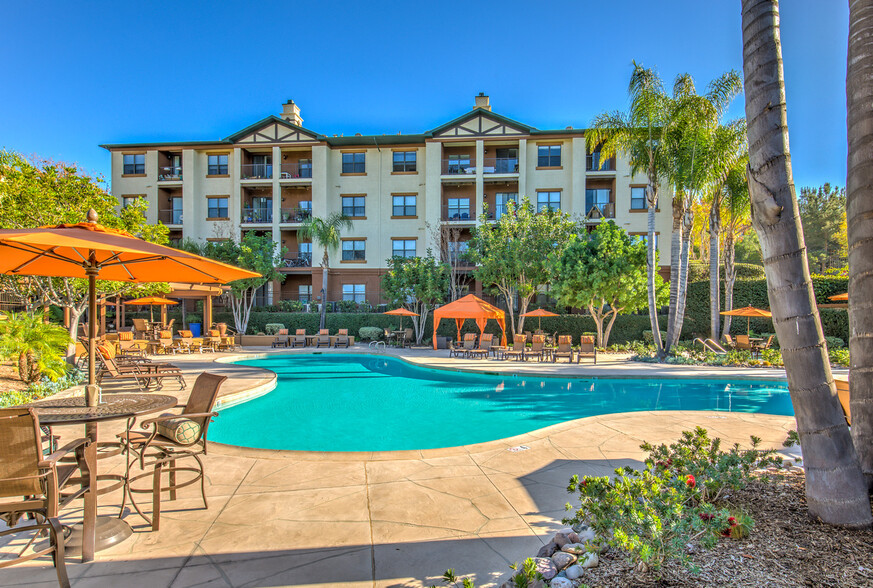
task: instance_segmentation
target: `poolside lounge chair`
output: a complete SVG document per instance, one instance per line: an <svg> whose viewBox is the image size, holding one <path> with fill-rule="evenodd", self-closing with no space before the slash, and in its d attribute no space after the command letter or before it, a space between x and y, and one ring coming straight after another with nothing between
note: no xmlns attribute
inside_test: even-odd
<svg viewBox="0 0 873 588"><path fill-rule="evenodd" d="M476 337L475 333L468 333L464 335L463 344L459 346L454 345L449 348L450 357L456 357L461 356L466 357L469 351L473 350L475 347Z"/></svg>
<svg viewBox="0 0 873 588"><path fill-rule="evenodd" d="M135 340L135 333L131 331L122 331L118 333L117 346L119 350L119 354L123 356L142 357L144 356L147 349L148 341L146 340Z"/></svg>
<svg viewBox="0 0 873 588"><path fill-rule="evenodd" d="M526 351L525 360L529 358L536 357L538 361L542 361L544 356L544 350L545 340L544 336L540 334L541 335L533 335L532 347Z"/></svg>
<svg viewBox="0 0 873 588"><path fill-rule="evenodd" d="M210 351L214 352L218 350L222 340L219 329L209 329L202 339L201 349L205 351Z"/></svg>
<svg viewBox="0 0 873 588"><path fill-rule="evenodd" d="M741 350L754 351L750 341L750 337L747 335L737 335L735 349L737 350Z"/></svg>
<svg viewBox="0 0 873 588"><path fill-rule="evenodd" d="M219 415L213 408L225 376L205 372L199 375L193 386L187 402L180 415L168 413L142 421L143 430L118 434L119 439L126 444L126 450L137 458L130 463L138 462L143 470L151 468L151 472L144 472L132 477L128 473L131 502L135 509L151 526L154 531L159 530L161 509L161 494L168 491L170 500L175 500L177 489L199 482L205 509L209 507L205 491L205 475L204 466L200 456L206 454L208 427L213 417ZM135 502L134 494L152 493L152 510L151 517L146 516ZM197 475L177 484L176 472L192 472ZM176 466L176 462L183 459L192 459L197 462L183 467ZM146 478L152 478L148 486L134 487L134 482ZM169 473L169 484L164 486L162 480L163 473Z"/></svg>
<svg viewBox="0 0 873 588"><path fill-rule="evenodd" d="M558 336L558 347L553 351L552 356L553 361L555 364L560 357L567 357L568 363L572 363L574 352L572 348L572 337L568 335Z"/></svg>
<svg viewBox="0 0 873 588"><path fill-rule="evenodd" d="M306 347L306 329L297 329L296 334L292 337L290 341L290 345L292 348L299 347Z"/></svg>
<svg viewBox="0 0 873 588"><path fill-rule="evenodd" d="M467 351L467 356L472 358L475 357L487 358L491 350L493 342L493 334L487 333L483 333L480 338L479 347L471 350Z"/></svg>
<svg viewBox="0 0 873 588"><path fill-rule="evenodd" d="M350 344L350 339L348 333L348 329L339 329L335 337L334 342L334 348L343 347L348 348Z"/></svg>
<svg viewBox="0 0 873 588"><path fill-rule="evenodd" d="M321 329L318 334L316 340L316 348L325 347L330 347L329 329Z"/></svg>
<svg viewBox="0 0 873 588"><path fill-rule="evenodd" d="M723 337L728 346L732 348L735 348L736 344L732 337L728 334L723 334Z"/></svg>
<svg viewBox="0 0 873 588"><path fill-rule="evenodd" d="M148 324L146 320L141 318L134 318L132 320L135 334L135 338L140 339L147 339L149 332Z"/></svg>
<svg viewBox="0 0 873 588"><path fill-rule="evenodd" d="M595 337L583 335L580 340L580 348L577 357L577 364L580 363L582 358L593 358L595 366L597 361L596 354Z"/></svg>
<svg viewBox="0 0 873 588"><path fill-rule="evenodd" d="M276 338L273 342L271 346L274 348L279 347L288 347L290 340L289 333L288 329L279 329L277 333Z"/></svg>
<svg viewBox="0 0 873 588"><path fill-rule="evenodd" d="M70 587L65 565L65 533L58 519L59 510L87 492L88 466L84 457L84 450L90 442L85 439L77 439L47 456L44 455L38 416L32 408L18 408L0 409L0 444L4 449L0 454L0 491L0 516L8 527L0 531L0 538L6 543L5 537L14 534L29 534L33 537L18 556L12 559L0 558L0 569L51 554L60 586L64 588ZM48 546L36 544L32 552L25 555L26 550L39 535L47 532L49 539ZM60 464L58 460L74 451L75 464ZM16 525L23 514L34 520L29 524L17 529ZM63 493L59 490L78 485L75 491ZM78 469L80 475L73 478Z"/></svg>
<svg viewBox="0 0 873 588"><path fill-rule="evenodd" d="M513 357L517 360L523 361L525 359L526 349L526 343L527 337L522 334L516 334L513 339L513 343L512 347L503 353L504 359L509 359Z"/></svg>
<svg viewBox="0 0 873 588"><path fill-rule="evenodd" d="M771 346L776 335L770 335L767 340L759 343L753 343L754 352L759 355L762 350L770 349Z"/></svg>
<svg viewBox="0 0 873 588"><path fill-rule="evenodd" d="M97 374L97 384L102 383L107 377L112 380L122 382L133 382L143 393L153 389L157 390L163 388L163 380L168 378L174 379L178 382L180 389L185 389L187 385L181 371L178 367L168 363L143 363L120 366L109 354L105 352L105 346L100 346L100 358L103 365L101 370Z"/></svg>
<svg viewBox="0 0 873 588"><path fill-rule="evenodd" d="M171 332L166 330L159 331L157 340L151 342L156 353L161 354L167 354L171 353L175 354L176 350L174 341Z"/></svg>

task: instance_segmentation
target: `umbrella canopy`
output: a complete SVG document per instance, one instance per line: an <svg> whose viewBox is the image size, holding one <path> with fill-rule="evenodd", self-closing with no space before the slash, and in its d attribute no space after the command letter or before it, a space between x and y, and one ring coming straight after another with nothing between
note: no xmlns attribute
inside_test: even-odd
<svg viewBox="0 0 873 588"><path fill-rule="evenodd" d="M169 280L190 283L224 283L240 279L259 277L259 274L192 254L141 240L125 232L104 227L98 224L96 211L88 210L88 222L28 229L0 230L0 273L12 275L87 278L89 282L89 365L86 398L89 405L96 405L99 391L95 383L96 308L97 304L96 279L132 282L165 282Z"/></svg>
<svg viewBox="0 0 873 588"><path fill-rule="evenodd" d="M178 302L157 296L149 296L127 301L125 301L125 304L130 305L146 305L150 306L150 320L153 321L152 306L165 306L178 304ZM162 310L162 312L162 322L164 319Z"/></svg>
<svg viewBox="0 0 873 588"><path fill-rule="evenodd" d="M738 316L747 317L747 334L750 334L750 318L769 318L772 316L771 312L763 309L760 309L750 306L745 307L728 311L724 311L720 313L721 315Z"/></svg>
<svg viewBox="0 0 873 588"><path fill-rule="evenodd" d="M434 311L434 332L433 339L434 349L437 349L436 332L441 319L455 319L458 332L458 339L460 339L460 329L465 319L474 319L480 331L483 331L488 319L496 320L502 331L502 345L506 346L505 321L505 312L472 294L469 294Z"/></svg>
<svg viewBox="0 0 873 588"><path fill-rule="evenodd" d="M843 294L833 295L835 296L830 296L829 299L833 301L848 301L848 293L841 293Z"/></svg>
<svg viewBox="0 0 873 588"><path fill-rule="evenodd" d="M541 317L555 317L560 315L543 309L537 309L523 314L520 316L527 317L538 317L538 330L541 330Z"/></svg>
<svg viewBox="0 0 873 588"><path fill-rule="evenodd" d="M420 316L419 314L409 310L401 307L393 310L384 312L385 315L400 316L400 328L402 331L402 317L407 316Z"/></svg>

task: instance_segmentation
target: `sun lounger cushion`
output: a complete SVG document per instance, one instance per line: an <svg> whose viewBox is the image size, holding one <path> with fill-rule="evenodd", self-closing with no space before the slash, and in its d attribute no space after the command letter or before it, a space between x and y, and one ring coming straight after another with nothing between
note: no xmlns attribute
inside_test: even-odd
<svg viewBox="0 0 873 588"><path fill-rule="evenodd" d="M211 337L219 337L220 335L220 331L216 329L211 329L208 331L208 335Z"/></svg>
<svg viewBox="0 0 873 588"><path fill-rule="evenodd" d="M159 434L180 444L186 445L192 443L198 439L201 427L199 423L193 420L183 417L156 422L156 429ZM172 416L172 413L165 413L160 416Z"/></svg>
<svg viewBox="0 0 873 588"><path fill-rule="evenodd" d="M134 333L129 331L123 331L118 333L118 339L121 341L132 341L134 338Z"/></svg>
<svg viewBox="0 0 873 588"><path fill-rule="evenodd" d="M172 334L171 331L167 330L161 330L159 334L159 338L163 339L167 339L172 338Z"/></svg>

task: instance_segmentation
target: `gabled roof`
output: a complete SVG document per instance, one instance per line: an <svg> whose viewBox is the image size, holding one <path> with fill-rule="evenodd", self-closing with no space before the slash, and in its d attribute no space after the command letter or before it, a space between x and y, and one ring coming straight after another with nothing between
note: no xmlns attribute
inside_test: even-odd
<svg viewBox="0 0 873 588"><path fill-rule="evenodd" d="M477 107L465 114L436 128L429 131L425 134L432 137L441 135L454 128L464 128L471 134L486 134L497 127L501 127L505 130L507 126L515 132L511 134L530 134L535 128L513 120L485 108ZM485 129L480 125L483 120L492 121L492 127ZM464 124L475 120L479 125L473 128Z"/></svg>
<svg viewBox="0 0 873 588"><path fill-rule="evenodd" d="M290 134L307 135L309 140L323 140L324 137L315 132L296 125L275 115L271 115L223 139L226 142L237 142L246 137L271 124L280 125L290 131Z"/></svg>

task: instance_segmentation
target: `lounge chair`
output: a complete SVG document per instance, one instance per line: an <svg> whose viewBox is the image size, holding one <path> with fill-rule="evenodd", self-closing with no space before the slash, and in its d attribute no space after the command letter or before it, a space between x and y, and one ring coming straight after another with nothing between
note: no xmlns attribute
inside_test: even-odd
<svg viewBox="0 0 873 588"><path fill-rule="evenodd" d="M205 509L209 507L205 491L205 471L200 456L206 454L207 435L208 427L213 417L218 416L213 410L220 388L227 377L204 372L195 381L187 402L180 414L166 414L142 421L143 429L117 435L129 452L135 456L142 469L151 468L150 472L144 472L132 477L128 474L131 503L136 511L150 524L153 531L159 530L161 509L161 494L168 491L170 500L175 500L177 489L199 482ZM150 517L144 514L135 501L134 494L152 493L152 512ZM176 483L176 472L193 472L197 476L180 483ZM151 484L140 488L134 487L135 481L151 477ZM190 458L197 462L184 467L176 466L177 461ZM164 487L162 479L164 473L169 473L169 484Z"/></svg>
<svg viewBox="0 0 873 588"><path fill-rule="evenodd" d="M279 329L277 333L276 338L271 345L273 348L282 347L288 348L290 341L289 333L288 329Z"/></svg>
<svg viewBox="0 0 873 588"><path fill-rule="evenodd" d="M542 361L544 356L544 350L545 340L544 336L540 334L541 335L533 335L532 347L526 351L525 360L529 358L536 357L538 361Z"/></svg>
<svg viewBox="0 0 873 588"><path fill-rule="evenodd" d="M123 356L140 357L144 357L147 350L148 340L136 340L134 331L122 331L118 333L117 346L119 350L119 354Z"/></svg>
<svg viewBox="0 0 873 588"><path fill-rule="evenodd" d="M348 329L339 329L333 343L335 348L343 347L348 348L350 344L350 339L348 333Z"/></svg>
<svg viewBox="0 0 873 588"><path fill-rule="evenodd" d="M513 340L513 344L511 349L504 351L503 355L505 359L515 358L522 361L525 359L526 349L526 343L527 339L526 335L520 334L515 334Z"/></svg>
<svg viewBox="0 0 873 588"><path fill-rule="evenodd" d="M762 351L770 348L776 335L770 335L766 341L758 343L753 343L754 352L760 355L761 350Z"/></svg>
<svg viewBox="0 0 873 588"><path fill-rule="evenodd" d="M306 347L306 329L297 329L296 333L290 341L291 348L300 347Z"/></svg>
<svg viewBox="0 0 873 588"><path fill-rule="evenodd" d="M32 539L15 559L0 559L0 569L51 554L60 587L69 588L70 584L65 566L65 534L58 517L59 511L72 501L87 493L88 467L83 452L90 442L86 439L77 439L47 456L43 452L42 437L38 416L32 408L0 409L0 444L4 449L0 454L0 502L0 516L8 527L0 531L0 539L13 534L30 534ZM37 544L31 553L24 554L37 538L46 532L49 537L48 546ZM75 464L59 464L60 459L74 451ZM23 514L34 520L18 529L16 525ZM75 491L63 493L59 491L74 486L79 486ZM73 478L78 469L79 476Z"/></svg>
<svg viewBox="0 0 873 588"><path fill-rule="evenodd" d="M553 362L556 363L559 358L566 357L569 363L572 363L574 352L572 348L572 337L568 335L558 336L558 347L553 351L552 356Z"/></svg>
<svg viewBox="0 0 873 588"><path fill-rule="evenodd" d="M168 378L174 379L178 382L180 389L185 389L187 385L181 371L178 367L168 363L144 363L121 366L105 351L105 347L100 346L100 358L103 365L97 374L97 383L99 384L108 377L112 380L123 382L134 382L141 391L146 392L152 389L158 390L163 387L163 380Z"/></svg>
<svg viewBox="0 0 873 588"><path fill-rule="evenodd" d="M201 342L193 337L193 332L189 330L177 330L178 337L176 340L177 349L183 352L189 353L193 353L195 350L202 353L202 346Z"/></svg>
<svg viewBox="0 0 873 588"><path fill-rule="evenodd" d="M727 334L723 334L723 337L726 343L729 347L734 348L736 347L736 344L731 335Z"/></svg>
<svg viewBox="0 0 873 588"><path fill-rule="evenodd" d="M462 344L458 346L456 345L451 346L449 350L450 354L450 357L457 357L459 356L466 357L469 351L475 349L476 337L475 333L468 333L464 335Z"/></svg>
<svg viewBox="0 0 873 588"><path fill-rule="evenodd" d="M316 340L316 348L325 347L330 347L330 338L328 329L321 329L318 334Z"/></svg>
<svg viewBox="0 0 873 588"><path fill-rule="evenodd" d="M175 354L176 348L171 332L166 330L159 331L157 340L151 342L156 354L168 354L172 353Z"/></svg>
<svg viewBox="0 0 873 588"><path fill-rule="evenodd" d="M753 351L753 348L751 344L750 337L747 335L737 335L735 349L740 350Z"/></svg>
<svg viewBox="0 0 873 588"><path fill-rule="evenodd" d="M222 340L219 329L210 329L203 337L201 346L202 350L215 352L219 350Z"/></svg>
<svg viewBox="0 0 873 588"><path fill-rule="evenodd" d="M175 318L174 318L169 321L169 323L164 328L169 331L172 332L172 329L175 322Z"/></svg>
<svg viewBox="0 0 873 588"><path fill-rule="evenodd" d="M580 341L580 348L577 357L577 364L580 363L582 358L593 358L595 366L596 364L596 354L595 337L588 335L589 336L582 335Z"/></svg>
<svg viewBox="0 0 873 588"><path fill-rule="evenodd" d="M478 358L479 357L487 359L493 343L493 334L487 333L483 333L480 338L479 347L471 350L467 351L467 356L472 358L474 357Z"/></svg>
<svg viewBox="0 0 873 588"><path fill-rule="evenodd" d="M146 320L141 318L134 318L132 320L136 339L147 339L150 331Z"/></svg>

